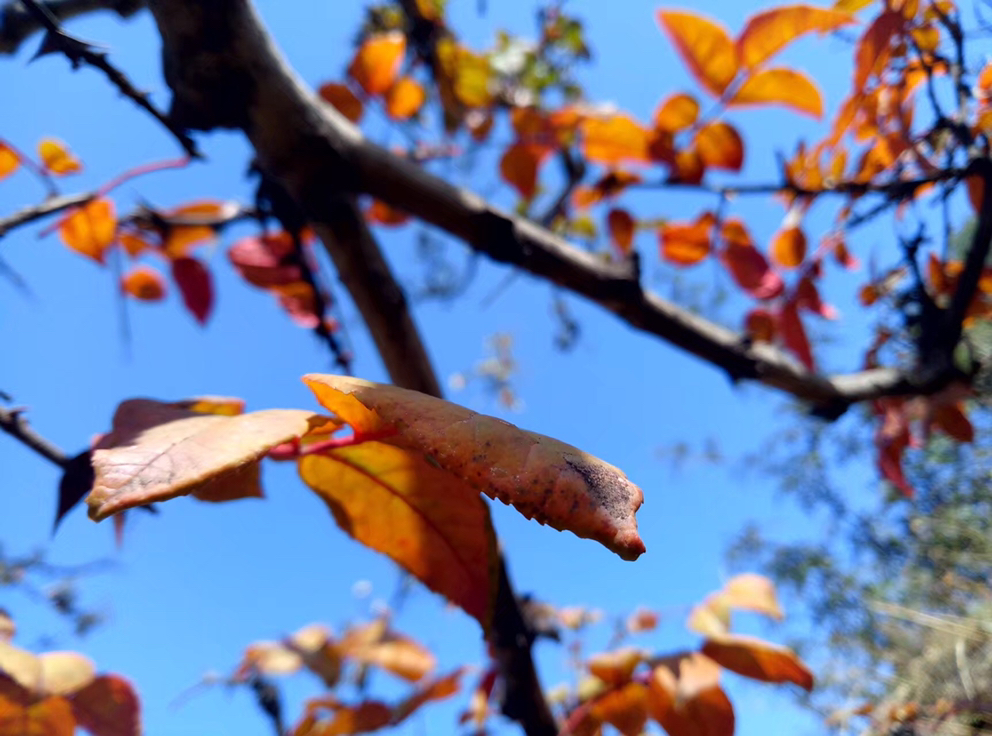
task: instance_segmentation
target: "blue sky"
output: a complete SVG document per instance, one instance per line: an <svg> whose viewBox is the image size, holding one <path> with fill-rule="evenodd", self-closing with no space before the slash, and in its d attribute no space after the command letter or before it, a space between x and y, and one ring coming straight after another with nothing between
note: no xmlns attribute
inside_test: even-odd
<svg viewBox="0 0 992 736"><path fill-rule="evenodd" d="M517 587L557 605L586 605L622 616L642 605L663 612L662 627L637 643L658 650L691 646L697 641L682 628L687 607L723 582L725 545L749 518L774 535L801 534L810 522L773 494L771 484L699 465L674 475L657 451L680 442L697 446L712 437L731 458L753 449L783 422L782 400L757 387L732 387L720 372L633 330L591 305L565 296L583 334L572 352L555 351L550 287L527 277L518 278L490 307L483 304L507 269L483 262L468 292L454 303L420 302L415 313L442 379L486 358L486 338L509 333L520 368L513 383L526 409L511 414L473 384L449 398L575 445L620 467L646 491L638 521L649 552L635 563L625 563L591 542L538 526L499 504L492 508ZM109 524L95 526L78 510L50 540L57 473L11 440L0 439L3 492L0 539L10 553L47 545L54 560L68 564L104 557L115 560L114 572L83 581L84 599L109 616L109 623L80 643L64 636L61 646L84 650L104 669L132 677L144 699L147 733L165 736L219 733L268 734L268 727L245 693L209 692L173 708L174 699L209 670L231 670L245 645L321 620L337 628L367 613L374 600L392 598L399 578L393 565L339 533L323 503L301 486L289 466L265 468L266 500L212 506L181 499L164 505L160 517L131 517L122 551L115 549ZM222 248L251 229L233 229L207 257L217 281L217 309L206 328L197 327L173 294L165 305L128 304L132 340L122 343L113 274L66 250L55 236L38 240L36 228L23 228L0 241L0 254L33 289L29 298L0 281L0 322L6 355L0 363L0 388L28 407L33 425L67 450L76 451L106 427L118 401L137 395L171 399L210 393L243 397L251 409L315 406L299 376L333 369L326 351L310 334L293 326L268 295L245 286L227 265ZM139 163L176 156L175 143L89 69L71 73L65 60L50 56L27 65L34 43L0 62L4 107L0 136L29 151L45 135L65 139L87 168L64 183L64 191L86 191ZM659 101L677 89L695 89L655 22L656 3L573 3L568 6L585 20L596 60L580 73L591 100L611 100L646 121ZM360 14L359 3L269 2L259 4L271 31L303 78L314 85L342 76ZM229 133L200 138L208 163L134 180L116 193L123 212L141 199L165 207L201 198L249 200L252 185L243 176L251 155L241 136ZM418 587L399 611L395 624L436 651L442 670L483 661L484 647L475 622ZM69 30L108 46L113 59L162 105L169 99L158 67L158 40L148 14L121 25L108 16L75 21ZM792 151L795 137L823 132L824 126L788 113L747 111L733 116L747 136L749 177L769 181L776 150ZM813 731L817 722L792 707L788 691L745 685L728 676L742 735ZM481 19L473 1L452 2L452 22L470 45L487 48L497 27L532 32L529 2L491 2ZM849 46L831 39L801 43L784 57L813 73L822 82L828 110L839 102L849 83ZM854 368L863 327L850 299L860 280L830 277L830 298L855 319L830 333L838 342L823 359L830 366ZM419 283L425 266L416 259L416 227L380 233L388 257L405 284ZM684 217L712 204L695 196L653 192L629 200L637 215ZM387 380L353 307L344 300L341 310L362 378ZM21 597L0 599L20 621L23 645L61 625ZM22 172L0 183L0 215L41 199L44 191ZM412 718L404 733L454 733L453 714L465 703L462 697ZM760 240L778 229L782 207L763 200L734 204ZM565 649L542 643L538 659L548 687L567 679ZM756 5L711 0L694 5L737 29ZM512 206L512 194L497 181L492 167L482 166L460 180ZM303 696L319 691L301 677L288 687L291 719ZM881 230L861 234L861 258L887 245ZM707 263L695 275L702 283L727 284L716 267ZM656 272L655 241L645 234L637 242ZM358 600L351 589L361 579L372 584L372 596ZM379 693L398 692L384 676L372 683ZM852 476L870 492L870 475L859 470ZM448 252L457 262L465 256L461 246L449 243ZM605 644L606 627L588 650Z"/></svg>

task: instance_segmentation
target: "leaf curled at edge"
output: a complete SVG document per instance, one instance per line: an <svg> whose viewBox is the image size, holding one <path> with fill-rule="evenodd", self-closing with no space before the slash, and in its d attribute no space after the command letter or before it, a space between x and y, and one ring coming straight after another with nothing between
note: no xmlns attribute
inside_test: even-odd
<svg viewBox="0 0 992 736"><path fill-rule="evenodd" d="M429 455L440 469L450 473L477 490L513 506L525 516L586 538L595 539L625 559L635 559L645 551L634 517L643 500L643 493L619 469L558 440L520 429L508 423L417 392L348 377L314 374L303 377L321 404L361 433L393 427L397 434L385 440L390 444Z"/></svg>

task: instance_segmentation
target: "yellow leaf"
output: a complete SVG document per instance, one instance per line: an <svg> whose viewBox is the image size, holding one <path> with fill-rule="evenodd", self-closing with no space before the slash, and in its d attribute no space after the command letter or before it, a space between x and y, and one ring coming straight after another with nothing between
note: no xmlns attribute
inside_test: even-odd
<svg viewBox="0 0 992 736"><path fill-rule="evenodd" d="M750 18L737 41L737 49L741 63L746 68L755 68L778 52L788 44L805 34L811 32L826 33L857 21L850 13L836 8L831 9L805 5L794 5L773 8L757 14Z"/></svg>
<svg viewBox="0 0 992 736"><path fill-rule="evenodd" d="M115 241L117 221L114 202L106 198L99 198L73 210L61 223L59 227L60 236L68 247L101 263L106 251Z"/></svg>
<svg viewBox="0 0 992 736"><path fill-rule="evenodd" d="M420 84L410 77L402 77L392 85L386 95L386 110L390 117L399 120L405 120L415 115L422 107L426 99L426 92Z"/></svg>
<svg viewBox="0 0 992 736"><path fill-rule="evenodd" d="M720 96L737 74L739 66L736 48L725 28L711 20L691 12L666 10L660 10L659 15L660 23L667 32L690 72L702 86L715 96Z"/></svg>
<svg viewBox="0 0 992 736"><path fill-rule="evenodd" d="M698 130L694 139L695 147L704 166L739 171L743 165L744 155L743 140L735 128L729 124L721 121L716 121L707 124Z"/></svg>
<svg viewBox="0 0 992 736"><path fill-rule="evenodd" d="M460 104L470 108L485 108L490 105L492 98L490 87L492 72L488 59L484 56L477 54L448 38L443 38L437 45L439 62L445 74L443 89L448 88Z"/></svg>
<svg viewBox="0 0 992 736"><path fill-rule="evenodd" d="M744 81L728 102L728 105L747 105L780 104L808 114L819 119L823 112L823 102L819 91L813 81L799 71L783 68L776 68L758 72Z"/></svg>
<svg viewBox="0 0 992 736"><path fill-rule="evenodd" d="M55 139L44 139L39 143L38 150L42 165L51 173L59 176L79 172L82 167L79 161L68 149L64 143Z"/></svg>
<svg viewBox="0 0 992 736"><path fill-rule="evenodd" d="M724 604L731 608L761 613L777 620L783 619L784 615L777 598L774 583L767 577L752 573L744 573L735 576L725 584L720 594Z"/></svg>
<svg viewBox="0 0 992 736"><path fill-rule="evenodd" d="M362 88L368 95L382 95L393 85L406 51L406 39L403 33L396 31L373 36L365 40L354 56L348 68L348 73Z"/></svg>
<svg viewBox="0 0 992 736"><path fill-rule="evenodd" d="M657 129L675 133L688 128L696 122L700 109L699 103L694 96L686 93L681 93L670 96L655 112L654 123Z"/></svg>
<svg viewBox="0 0 992 736"><path fill-rule="evenodd" d="M512 505L527 517L586 538L595 539L625 559L635 559L645 550L633 517L643 500L643 494L620 470L569 445L424 394L348 377L312 374L303 378L322 405L361 432L389 427L397 433L387 439L389 443L430 457L439 468L485 494Z"/></svg>
<svg viewBox="0 0 992 736"><path fill-rule="evenodd" d="M364 111L364 104L347 85L333 82L321 85L318 90L318 95L350 121L357 124L362 118Z"/></svg>
<svg viewBox="0 0 992 736"><path fill-rule="evenodd" d="M20 157L8 145L0 141L0 179L5 178L13 173L20 165Z"/></svg>
<svg viewBox="0 0 992 736"><path fill-rule="evenodd" d="M230 417L200 413L149 399L132 399L122 402L115 413L112 430L94 446L92 460L95 476L93 488L87 499L91 518L98 521L120 511L155 501L162 501L192 493L229 473L243 472L246 466L256 463L272 447L302 436L320 419L311 412L299 410L268 410Z"/></svg>
<svg viewBox="0 0 992 736"><path fill-rule="evenodd" d="M476 490L458 478L430 464L422 454L379 442L369 441L301 458L299 464L300 477L328 504L338 525L357 541L388 556L431 589L460 606L488 630L494 605L497 566L497 549L488 509Z"/></svg>

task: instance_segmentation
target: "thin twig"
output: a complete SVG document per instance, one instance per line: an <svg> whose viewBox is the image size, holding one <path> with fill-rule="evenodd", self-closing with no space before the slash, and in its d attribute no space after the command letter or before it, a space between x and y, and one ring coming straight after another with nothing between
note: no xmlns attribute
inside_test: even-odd
<svg viewBox="0 0 992 736"><path fill-rule="evenodd" d="M0 238L4 237L7 233L16 228L71 208L85 204L97 196L97 192L87 192L60 196L48 199L39 204L27 207L4 218L0 218Z"/></svg>
<svg viewBox="0 0 992 736"><path fill-rule="evenodd" d="M33 451L61 468L65 469L70 459L62 450L36 432L29 424L23 415L24 409L7 409L0 406L0 430L6 433Z"/></svg>
<svg viewBox="0 0 992 736"><path fill-rule="evenodd" d="M106 52L98 51L92 46L66 33L61 27L58 19L45 5L37 0L20 0L39 24L47 30L47 34L38 53L39 56L49 53L60 52L65 55L75 69L84 63L103 72L109 81L124 95L154 117L161 125L167 129L191 158L198 159L202 158L194 141L185 130L178 126L152 104L148 93L139 91L123 72L110 63Z"/></svg>

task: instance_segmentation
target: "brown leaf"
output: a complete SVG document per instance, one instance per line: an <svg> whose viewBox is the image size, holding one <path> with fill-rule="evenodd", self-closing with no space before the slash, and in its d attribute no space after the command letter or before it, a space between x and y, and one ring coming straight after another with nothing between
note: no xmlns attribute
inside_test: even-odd
<svg viewBox="0 0 992 736"><path fill-rule="evenodd" d="M16 633L17 629L16 624L9 614L5 609L0 608L0 643L5 643L10 641Z"/></svg>
<svg viewBox="0 0 992 736"><path fill-rule="evenodd" d="M214 480L257 462L272 447L305 434L317 419L315 413L299 410L268 410L231 417L203 414L149 399L132 399L122 403L115 414L112 431L95 444L92 459L95 475L94 487L87 500L91 519L100 520L123 510L192 493Z"/></svg>
<svg viewBox="0 0 992 736"><path fill-rule="evenodd" d="M643 492L629 481L620 470L569 445L538 434L519 429L510 424L416 392L347 377L312 374L303 378L322 404L358 431L365 432L390 428L397 432L388 443L427 455L439 467L475 489L514 506L527 517L599 542L626 559L636 559L645 549L637 531L634 514L643 501Z"/></svg>
<svg viewBox="0 0 992 736"><path fill-rule="evenodd" d="M500 161L500 171L503 179L512 185L520 194L523 199L529 200L536 195L538 171L542 163L552 150L547 146L536 144L516 142L506 149Z"/></svg>
<svg viewBox="0 0 992 736"><path fill-rule="evenodd" d="M604 682L611 686L620 686L630 681L634 671L644 658L643 652L633 648L625 648L614 651L602 653L591 657L587 662L587 667L591 673Z"/></svg>
<svg viewBox="0 0 992 736"><path fill-rule="evenodd" d="M648 720L648 686L638 682L629 682L621 687L610 691L595 700L592 709L594 718L610 724L625 736L640 736Z"/></svg>
<svg viewBox="0 0 992 736"><path fill-rule="evenodd" d="M346 84L332 82L321 85L318 90L319 96L333 107L351 122L357 124L362 118L364 111L364 104Z"/></svg>
<svg viewBox="0 0 992 736"><path fill-rule="evenodd" d="M103 675L70 697L72 711L78 724L95 736L138 736L142 733L140 701L131 683L125 679L116 675Z"/></svg>
<svg viewBox="0 0 992 736"><path fill-rule="evenodd" d="M649 680L648 706L651 717L661 725L670 736L734 736L735 718L732 705L719 683L720 667L697 651L686 656L678 658L672 665L664 664L655 667Z"/></svg>
<svg viewBox="0 0 992 736"><path fill-rule="evenodd" d="M810 692L814 683L813 676L808 669L790 649L772 644L754 637L728 633L707 639L702 648L702 652L721 666L738 674L764 682L777 683L793 683Z"/></svg>
<svg viewBox="0 0 992 736"><path fill-rule="evenodd" d="M621 255L626 255L631 251L637 223L627 210L614 208L607 214L607 225L611 240L614 246Z"/></svg>

